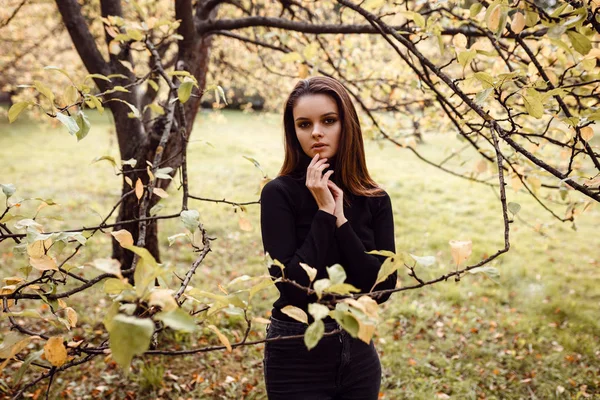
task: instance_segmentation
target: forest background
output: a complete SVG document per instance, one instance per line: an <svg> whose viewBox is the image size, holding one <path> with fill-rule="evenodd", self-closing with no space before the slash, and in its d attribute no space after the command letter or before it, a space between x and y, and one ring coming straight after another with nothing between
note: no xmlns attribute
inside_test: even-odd
<svg viewBox="0 0 600 400"><path fill-rule="evenodd" d="M75 1L41 2L11 0L0 16L1 85L12 104L2 121L0 181L6 201L0 219L0 253L2 257L2 329L0 390L8 397L265 398L260 359L265 327L276 291L268 277L260 239L257 202L261 186L276 175L282 159L281 103L298 78L330 74L346 84L361 115L370 170L393 199L397 249L387 260L384 275L399 269L399 284L381 310L343 284L344 272L332 267L329 282L312 282L310 289L339 294L338 301L314 306L314 318L324 306L353 335L377 341L384 370L381 398L585 398L600 393L599 296L596 225L600 192L597 130L599 17L596 2L403 2L187 1L165 2ZM323 335L316 320L306 343L309 347ZM289 310L300 321L307 316ZM202 99L212 108L200 109Z"/></svg>

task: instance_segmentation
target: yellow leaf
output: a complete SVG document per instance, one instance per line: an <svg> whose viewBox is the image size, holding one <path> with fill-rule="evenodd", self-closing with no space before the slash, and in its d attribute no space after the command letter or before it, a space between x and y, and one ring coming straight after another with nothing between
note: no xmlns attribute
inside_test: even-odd
<svg viewBox="0 0 600 400"><path fill-rule="evenodd" d="M26 347L32 339L39 339L39 336L30 336L22 337L19 333L15 332L9 332L4 336L2 344L0 344L0 358L5 358L4 362L0 366L0 374L3 369L13 357Z"/></svg>
<svg viewBox="0 0 600 400"><path fill-rule="evenodd" d="M53 270L58 270L57 265L54 259L47 255L43 255L40 257L30 257L29 261L31 266L36 269L40 271Z"/></svg>
<svg viewBox="0 0 600 400"><path fill-rule="evenodd" d="M66 302L64 300L60 299L58 299L58 303L60 308L66 308L67 306Z"/></svg>
<svg viewBox="0 0 600 400"><path fill-rule="evenodd" d="M239 221L239 228L245 231L252 231L252 225L250 221L246 218L242 216L240 216Z"/></svg>
<svg viewBox="0 0 600 400"><path fill-rule="evenodd" d="M300 64L298 68L298 78L303 79L307 78L309 74L309 69L307 65L305 64Z"/></svg>
<svg viewBox="0 0 600 400"><path fill-rule="evenodd" d="M78 316L76 312L73 308L69 307L65 308L67 319L71 327L76 327L78 319Z"/></svg>
<svg viewBox="0 0 600 400"><path fill-rule="evenodd" d="M27 254L31 257L35 258L39 258L45 255L47 247L48 249L52 243L50 239L45 240L47 241L39 240L27 245Z"/></svg>
<svg viewBox="0 0 600 400"><path fill-rule="evenodd" d="M121 272L121 265L119 261L115 259L103 258L99 258L90 263L94 267L99 270L103 272L112 274L120 278L123 278ZM131 241L133 245L133 238ZM118 241L120 239L116 238ZM128 233L130 232L124 231Z"/></svg>
<svg viewBox="0 0 600 400"><path fill-rule="evenodd" d="M282 312L292 318L298 321L303 323L308 324L308 317L306 313L306 312L299 308L294 306L289 305L282 308L281 311Z"/></svg>
<svg viewBox="0 0 600 400"><path fill-rule="evenodd" d="M155 289L150 293L149 300L149 305L153 306L157 306L161 307L161 310L166 312L177 309L179 307L173 295L173 290L169 289Z"/></svg>
<svg viewBox="0 0 600 400"><path fill-rule="evenodd" d="M5 277L3 279L7 285L14 285L24 281L24 279L19 277Z"/></svg>
<svg viewBox="0 0 600 400"><path fill-rule="evenodd" d="M6 285L8 286L3 286L0 290L0 295L7 295L12 293L16 290L17 286L18 285Z"/></svg>
<svg viewBox="0 0 600 400"><path fill-rule="evenodd" d="M66 363L67 359L67 351L63 343L63 337L50 337L44 347L44 356L46 360L50 362L54 366L59 367Z"/></svg>
<svg viewBox="0 0 600 400"><path fill-rule="evenodd" d="M111 234L117 241L123 247L132 246L134 243L131 233L124 229L120 229L122 230L110 232L112 233Z"/></svg>
<svg viewBox="0 0 600 400"><path fill-rule="evenodd" d="M208 328L212 330L217 336L223 345L227 348L228 352L232 352L232 347L227 337L219 331L219 329L214 325L208 325Z"/></svg>
<svg viewBox="0 0 600 400"><path fill-rule="evenodd" d="M162 198L166 198L169 197L168 193L164 190L161 188L153 188L153 193Z"/></svg>
<svg viewBox="0 0 600 400"><path fill-rule="evenodd" d="M35 88L42 94L49 99L52 104L53 102L55 97L52 91L46 86L41 82L36 80L34 83Z"/></svg>
<svg viewBox="0 0 600 400"><path fill-rule="evenodd" d="M449 243L451 247L451 253L454 261L457 266L461 265L465 261L468 259L471 254L472 250L472 240L464 241L451 240Z"/></svg>
<svg viewBox="0 0 600 400"><path fill-rule="evenodd" d="M369 344L372 338L375 331L375 326L370 324L367 324L359 320L357 320L359 323L359 328L357 336L361 340L365 343Z"/></svg>
<svg viewBox="0 0 600 400"><path fill-rule="evenodd" d="M304 269L307 274L309 278L309 281L312 282L315 278L317 274L317 270L304 263L300 262L299 265Z"/></svg>
<svg viewBox="0 0 600 400"><path fill-rule="evenodd" d="M592 128L593 127L587 126L582 128L581 127L580 132L581 138L586 141L589 141L594 136L594 132Z"/></svg>
<svg viewBox="0 0 600 400"><path fill-rule="evenodd" d="M513 17L511 24L511 29L514 33L519 34L524 29L526 22L525 18L523 14L519 12L516 12Z"/></svg>
<svg viewBox="0 0 600 400"><path fill-rule="evenodd" d="M138 178L136 182L135 189L135 193L138 200L140 200L143 194L144 189L143 184L140 178Z"/></svg>
<svg viewBox="0 0 600 400"><path fill-rule="evenodd" d="M488 167L487 162L485 159L480 159L476 165L476 170L478 173L482 173L486 172Z"/></svg>
<svg viewBox="0 0 600 400"><path fill-rule="evenodd" d="M516 192L520 190L523 186L523 183L520 178L517 174L513 174L511 177L511 181L510 184L514 191Z"/></svg>
<svg viewBox="0 0 600 400"><path fill-rule="evenodd" d="M501 7L500 5L496 5L492 10L489 15L489 17L487 21L488 28L493 31L497 30L499 25L501 14Z"/></svg>
<svg viewBox="0 0 600 400"><path fill-rule="evenodd" d="M125 175L125 179L124 177L125 181L129 184L129 186L133 188L133 183L131 179L132 178L130 178L126 176Z"/></svg>
<svg viewBox="0 0 600 400"><path fill-rule="evenodd" d="M154 175L151 171L149 166L147 166L147 173L149 177L150 181L154 181Z"/></svg>
<svg viewBox="0 0 600 400"><path fill-rule="evenodd" d="M459 33L453 37L452 41L455 47L462 49L466 48L467 44L467 39L465 35L461 33Z"/></svg>

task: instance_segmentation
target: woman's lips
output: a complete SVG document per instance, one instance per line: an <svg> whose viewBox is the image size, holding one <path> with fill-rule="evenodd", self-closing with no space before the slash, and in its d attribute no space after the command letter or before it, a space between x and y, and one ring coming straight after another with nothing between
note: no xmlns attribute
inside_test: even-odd
<svg viewBox="0 0 600 400"><path fill-rule="evenodd" d="M316 144L311 147L314 149L321 149L326 147L328 145L322 144Z"/></svg>

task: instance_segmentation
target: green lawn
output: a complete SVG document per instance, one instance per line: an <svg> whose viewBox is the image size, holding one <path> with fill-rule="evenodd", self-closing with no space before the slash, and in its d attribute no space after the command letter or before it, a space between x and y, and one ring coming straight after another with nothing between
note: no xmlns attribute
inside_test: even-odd
<svg viewBox="0 0 600 400"><path fill-rule="evenodd" d="M511 229L511 251L491 264L501 272L496 283L482 274L467 274L458 283L453 280L414 291L397 293L385 304L384 319L375 337L383 365L382 399L514 399L593 398L600 395L600 264L597 228L600 214L596 206L577 218L577 230L554 219L527 195L507 188L508 199L523 206ZM500 202L492 189L451 176L419 161L412 153L385 142L367 142L367 160L372 175L391 194L394 210L397 250L437 257L435 266L417 271L424 277L435 277L453 269L448 240L473 240L471 264L503 247L503 229ZM108 162L91 163L97 156L110 155L118 159L115 136L107 117L92 115L93 130L80 144L62 128L55 129L24 120L12 125L0 122L0 183L15 183L18 197L51 198L60 205L41 209L38 220L49 230L95 225L119 198L120 180ZM135 359L131 375L127 376L109 359L97 358L93 364L58 375L51 397L124 398L265 398L261 371L261 346L180 358L148 357ZM281 119L276 114L200 113L188 152L191 193L203 197L241 201L258 200L261 172L242 156L256 158L270 178L276 176L283 155ZM252 232L239 229L240 212L226 205L192 201L210 235L218 238L211 244L213 249L195 275L191 285L213 291L241 274L259 275L265 272L260 235L258 206L249 206L245 216L252 225ZM96 337L98 342L105 338L101 319L111 300L98 288L66 300L79 313L79 326L70 332L50 327L52 335ZM195 256L183 242L168 246L167 236L184 231L178 219L159 222L163 262L183 275ZM110 255L109 232L99 233L70 263L90 277L98 273L84 263ZM437 161L464 145L451 134L427 135L418 150ZM204 335L165 334L160 338L162 347L189 347L219 342L207 329ZM1 277L12 276L28 263L24 256L13 253L13 243L0 242ZM215 321L233 341L245 329L239 316L220 314ZM252 308L253 316L266 318L277 291L270 288ZM175 185L171 187L162 213L177 212L180 200ZM19 365L11 364L0 375L0 393L11 383ZM457 170L473 170L477 159L469 152L453 164ZM25 217L32 217L40 201L24 201L18 212ZM251 338L264 337L264 325L255 323ZM409 285L412 280L401 270L401 285ZM551 203L556 212L563 216L565 208ZM35 329L37 320L26 320ZM0 320L5 334L7 321Z"/></svg>

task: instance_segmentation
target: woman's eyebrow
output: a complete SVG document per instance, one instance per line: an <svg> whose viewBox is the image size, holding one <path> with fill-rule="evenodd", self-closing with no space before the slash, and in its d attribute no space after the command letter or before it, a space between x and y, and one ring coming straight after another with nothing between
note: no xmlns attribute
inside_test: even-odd
<svg viewBox="0 0 600 400"><path fill-rule="evenodd" d="M332 111L321 115L320 117L333 116L337 116L337 113ZM295 121L302 120L309 120L309 118L303 117L299 117L295 119Z"/></svg>

